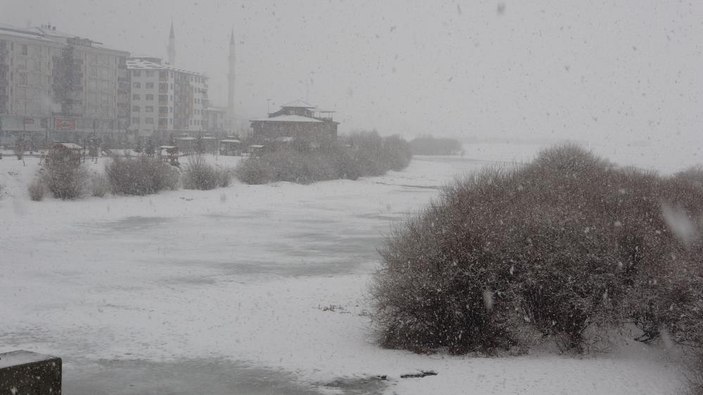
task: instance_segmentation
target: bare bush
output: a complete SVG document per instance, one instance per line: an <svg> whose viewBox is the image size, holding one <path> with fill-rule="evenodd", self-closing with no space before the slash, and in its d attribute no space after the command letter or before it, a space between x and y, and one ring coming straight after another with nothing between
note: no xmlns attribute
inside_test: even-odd
<svg viewBox="0 0 703 395"><path fill-rule="evenodd" d="M179 173L177 169L165 163L158 159L142 155L133 159L123 159L116 157L106 166L105 172L109 181L112 192L117 194L138 195L143 195L155 193L168 189L174 190L178 188L179 180Z"/></svg>
<svg viewBox="0 0 703 395"><path fill-rule="evenodd" d="M695 166L687 169L676 174L674 177L678 179L684 180L696 186L696 187L703 188L703 166L699 165L700 166Z"/></svg>
<svg viewBox="0 0 703 395"><path fill-rule="evenodd" d="M255 185L268 183L274 180L273 175L274 171L269 161L262 158L257 158L251 157L241 161L236 168L236 175L240 181L247 184L251 184Z"/></svg>
<svg viewBox="0 0 703 395"><path fill-rule="evenodd" d="M184 188L189 189L210 190L216 188L218 185L218 176L217 171L214 166L208 164L202 155L197 154L189 157L188 162L183 172L183 184Z"/></svg>
<svg viewBox="0 0 703 395"><path fill-rule="evenodd" d="M90 185L91 195L95 197L103 197L110 192L110 182L105 174L95 172L90 175Z"/></svg>
<svg viewBox="0 0 703 395"><path fill-rule="evenodd" d="M234 174L233 170L225 168L221 168L208 164L202 155L194 155L189 158L189 163L185 168L183 174L183 184L184 188L189 189L210 190L219 187L225 187L229 185Z"/></svg>
<svg viewBox="0 0 703 395"><path fill-rule="evenodd" d="M35 201L39 201L43 200L46 190L46 188L41 178L42 177L37 177L29 184L28 189L29 194L31 200Z"/></svg>
<svg viewBox="0 0 703 395"><path fill-rule="evenodd" d="M231 183L232 179L236 176L236 172L234 168L224 167L216 169L217 173L217 183L218 187L228 187Z"/></svg>
<svg viewBox="0 0 703 395"><path fill-rule="evenodd" d="M382 138L376 132L354 134L345 138L338 144L329 144L314 150L310 149L310 144L297 143L266 153L259 158L250 158L240 162L237 171L238 178L243 182L251 184L259 184L274 181L285 181L306 184L319 181L338 179L356 179L362 176L376 176L384 174L390 170L403 170L409 163L412 156L407 142L397 136Z"/></svg>
<svg viewBox="0 0 703 395"><path fill-rule="evenodd" d="M54 197L60 199L76 199L82 197L86 194L88 187L88 173L84 166L80 163L80 159L71 154L61 150L50 150L46 158L41 173L41 180Z"/></svg>
<svg viewBox="0 0 703 395"><path fill-rule="evenodd" d="M697 341L703 286L700 274L702 252L678 240L668 226L662 214L662 201L684 208L691 217L700 216L703 211L703 192L687 182L666 179L640 171L619 168L575 146L566 145L546 150L531 164L512 170L490 169L445 189L441 199L390 237L381 252L383 260L371 292L376 304L374 320L379 330L382 345L426 352L444 347L454 354L475 351L492 352L498 349L529 348L536 337L523 335L535 331L568 350L585 351L590 341L586 335L635 321L646 335L656 337L664 327L676 341Z"/></svg>

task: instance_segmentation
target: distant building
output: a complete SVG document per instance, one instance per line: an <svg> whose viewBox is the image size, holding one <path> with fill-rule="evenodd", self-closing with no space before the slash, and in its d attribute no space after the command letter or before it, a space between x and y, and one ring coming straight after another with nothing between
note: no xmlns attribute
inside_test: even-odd
<svg viewBox="0 0 703 395"><path fill-rule="evenodd" d="M269 114L268 118L257 119L250 121L253 131L252 138L256 143L264 144L268 142L302 140L309 141L312 145L336 140L338 123L334 121L332 117L333 111L327 111L319 110L305 102L299 100L284 105L276 112Z"/></svg>
<svg viewBox="0 0 703 395"><path fill-rule="evenodd" d="M177 136L184 137L203 134L208 128L207 112L208 104L208 81L204 74L175 67L176 53L176 46L174 28L171 22L167 50L168 62L163 62L160 58L150 57L133 57L126 60L131 79L130 106L130 132L138 138L153 137L161 142L170 141Z"/></svg>
<svg viewBox="0 0 703 395"><path fill-rule="evenodd" d="M208 105L208 90L207 77L200 73L177 68L163 62L157 58L140 57L127 59L127 65L131 78L131 85L130 130L140 137L151 136L161 139L169 138L175 134L198 134L206 130L206 109Z"/></svg>
<svg viewBox="0 0 703 395"><path fill-rule="evenodd" d="M37 145L45 145L52 141L68 141L81 142L91 137L121 139L128 127L129 79L126 67L127 52L104 48L98 42L59 31L53 26L21 28L0 24L0 144L12 144L19 136Z"/></svg>
<svg viewBox="0 0 703 395"><path fill-rule="evenodd" d="M229 134L230 130L229 131L227 120L228 112L226 108L218 107L209 107L204 110L205 115L204 120L205 123L204 128L207 132L213 135L222 136Z"/></svg>

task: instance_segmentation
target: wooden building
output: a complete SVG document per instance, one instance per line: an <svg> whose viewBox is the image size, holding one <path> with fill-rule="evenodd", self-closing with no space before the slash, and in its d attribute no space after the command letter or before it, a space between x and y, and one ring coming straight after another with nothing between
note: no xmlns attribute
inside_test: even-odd
<svg viewBox="0 0 703 395"><path fill-rule="evenodd" d="M337 128L339 123L332 119L333 111L323 111L302 101L296 101L282 106L280 110L269 114L268 118L256 119L251 121L253 132L252 139L257 143L266 145L278 141L305 141L314 146L337 140Z"/></svg>

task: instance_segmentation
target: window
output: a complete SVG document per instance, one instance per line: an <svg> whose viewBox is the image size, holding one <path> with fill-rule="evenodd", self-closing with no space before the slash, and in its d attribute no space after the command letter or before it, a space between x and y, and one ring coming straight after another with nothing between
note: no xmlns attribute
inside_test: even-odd
<svg viewBox="0 0 703 395"><path fill-rule="evenodd" d="M139 124L139 118L137 117L133 117L132 120L132 124Z"/></svg>
<svg viewBox="0 0 703 395"><path fill-rule="evenodd" d="M24 44L21 47L21 54L24 55L28 55L28 46Z"/></svg>
<svg viewBox="0 0 703 395"><path fill-rule="evenodd" d="M145 99L148 101L153 101L154 99L154 95L152 94L146 94Z"/></svg>
<svg viewBox="0 0 703 395"><path fill-rule="evenodd" d="M153 124L154 122L154 118L150 117L146 117L148 118L145 118L145 123L148 124Z"/></svg>
<svg viewBox="0 0 703 395"><path fill-rule="evenodd" d="M146 85L146 89L153 89L154 87L154 83L152 82L147 82Z"/></svg>
<svg viewBox="0 0 703 395"><path fill-rule="evenodd" d="M132 100L140 100L140 95L138 94L133 94L132 96Z"/></svg>
<svg viewBox="0 0 703 395"><path fill-rule="evenodd" d="M146 73L146 77L153 77L155 72L153 71L155 70L147 70Z"/></svg>
<svg viewBox="0 0 703 395"><path fill-rule="evenodd" d="M145 106L145 112L152 112L154 111L154 107L152 106Z"/></svg>
<svg viewBox="0 0 703 395"><path fill-rule="evenodd" d="M141 88L141 83L139 82L133 82L133 88Z"/></svg>
<svg viewBox="0 0 703 395"><path fill-rule="evenodd" d="M135 77L139 77L141 74L141 70L133 70L132 72L132 76Z"/></svg>
<svg viewBox="0 0 703 395"><path fill-rule="evenodd" d="M135 105L133 106L132 107L132 111L135 112L139 112L140 110L140 106Z"/></svg>

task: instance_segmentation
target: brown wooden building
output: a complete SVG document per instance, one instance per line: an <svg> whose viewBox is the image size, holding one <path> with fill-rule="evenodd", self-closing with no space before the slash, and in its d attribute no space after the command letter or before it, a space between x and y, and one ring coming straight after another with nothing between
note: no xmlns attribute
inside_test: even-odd
<svg viewBox="0 0 703 395"><path fill-rule="evenodd" d="M302 101L296 101L282 106L280 110L269 114L268 118L252 120L251 124L253 131L252 139L257 143L264 144L275 142L301 140L308 141L312 144L317 145L336 140L338 123L332 119L332 111L322 111Z"/></svg>

